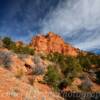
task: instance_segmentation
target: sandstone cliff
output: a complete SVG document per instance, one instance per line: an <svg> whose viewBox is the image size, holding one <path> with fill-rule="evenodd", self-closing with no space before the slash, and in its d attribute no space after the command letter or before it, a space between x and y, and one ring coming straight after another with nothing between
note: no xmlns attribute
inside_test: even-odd
<svg viewBox="0 0 100 100"><path fill-rule="evenodd" d="M75 55L77 55L79 50L73 47L69 44L64 42L64 40L58 35L52 32L50 32L46 35L38 35L32 38L32 40L30 44L31 48L32 47L38 52L52 53L56 52L61 53L65 55L77 56Z"/></svg>

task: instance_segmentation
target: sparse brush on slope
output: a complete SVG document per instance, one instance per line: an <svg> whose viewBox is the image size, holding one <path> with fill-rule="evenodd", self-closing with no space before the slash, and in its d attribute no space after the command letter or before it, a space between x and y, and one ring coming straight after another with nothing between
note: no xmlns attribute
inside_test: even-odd
<svg viewBox="0 0 100 100"><path fill-rule="evenodd" d="M34 55L34 49L30 48L26 45L27 46L16 46L16 43L15 42L11 40L12 39L8 37L4 37L2 41L3 41L3 46L8 49L13 51L13 52L21 54L25 54Z"/></svg>

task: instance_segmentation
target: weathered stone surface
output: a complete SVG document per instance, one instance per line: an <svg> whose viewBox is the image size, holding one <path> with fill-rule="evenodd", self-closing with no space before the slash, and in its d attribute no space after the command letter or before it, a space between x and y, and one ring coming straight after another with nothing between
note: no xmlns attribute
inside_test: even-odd
<svg viewBox="0 0 100 100"><path fill-rule="evenodd" d="M38 35L32 38L32 40L30 44L30 46L34 48L37 52L44 52L49 53L56 52L61 53L65 55L67 55L76 56L78 52L78 49L77 49L73 47L69 44L64 42L64 40L58 35L52 32L50 32L46 35Z"/></svg>

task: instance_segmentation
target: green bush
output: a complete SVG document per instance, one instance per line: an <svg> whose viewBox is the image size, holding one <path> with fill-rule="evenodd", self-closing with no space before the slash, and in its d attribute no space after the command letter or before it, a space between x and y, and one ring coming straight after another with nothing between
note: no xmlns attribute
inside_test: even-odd
<svg viewBox="0 0 100 100"><path fill-rule="evenodd" d="M81 56L78 58L80 63L84 70L89 70L90 69L92 64L90 59L88 58L90 57L85 56Z"/></svg>
<svg viewBox="0 0 100 100"><path fill-rule="evenodd" d="M73 78L78 76L79 75L77 74L82 72L82 68L78 60L79 59L77 59L73 57L67 57L66 60L67 66L68 66L64 72L65 77L68 78L70 77Z"/></svg>
<svg viewBox="0 0 100 100"><path fill-rule="evenodd" d="M66 69L68 66L68 64L66 62L66 58L63 54L55 53L50 53L52 54L48 54L47 59L54 62L54 63L59 64L60 68L62 72L63 73Z"/></svg>
<svg viewBox="0 0 100 100"><path fill-rule="evenodd" d="M49 85L53 87L55 89L57 89L60 79L60 75L57 70L53 67L52 66L48 66L48 68L47 72L44 77L44 81Z"/></svg>
<svg viewBox="0 0 100 100"><path fill-rule="evenodd" d="M52 61L58 65L59 65L59 67L62 73L63 77L67 79L68 86L69 84L70 86L72 82L75 77L78 77L81 72L82 72L83 68L82 69L80 62L78 61L80 60L75 57L68 56L64 56L64 55L57 53L51 53L53 54L49 54L48 57L49 60Z"/></svg>
<svg viewBox="0 0 100 100"><path fill-rule="evenodd" d="M47 59L56 63L62 63L60 62L64 61L65 56L62 54L55 52L56 53L52 53L48 54Z"/></svg>
<svg viewBox="0 0 100 100"><path fill-rule="evenodd" d="M4 47L13 51L16 53L23 54L27 54L34 55L34 49L30 48L27 46L16 46L16 43L11 40L11 38L7 37L3 38L2 42L3 40L3 45Z"/></svg>
<svg viewBox="0 0 100 100"><path fill-rule="evenodd" d="M17 46L19 47L16 46L13 50L15 53L24 54L34 55L34 49L30 48L27 46Z"/></svg>
<svg viewBox="0 0 100 100"><path fill-rule="evenodd" d="M15 48L16 45L15 44L11 39L12 38L7 37L3 38L2 42L3 40L3 46L8 49L12 49Z"/></svg>

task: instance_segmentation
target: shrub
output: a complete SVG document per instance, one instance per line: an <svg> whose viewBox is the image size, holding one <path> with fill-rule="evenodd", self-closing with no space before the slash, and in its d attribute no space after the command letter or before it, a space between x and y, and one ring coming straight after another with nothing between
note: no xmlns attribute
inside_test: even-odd
<svg viewBox="0 0 100 100"><path fill-rule="evenodd" d="M39 57L36 53L34 56L34 60L33 58L35 64L39 64L41 59L40 60L40 55Z"/></svg>
<svg viewBox="0 0 100 100"><path fill-rule="evenodd" d="M13 50L15 53L24 54L34 55L34 49L30 48L27 46L17 46L19 47L16 46Z"/></svg>
<svg viewBox="0 0 100 100"><path fill-rule="evenodd" d="M78 87L83 91L87 92L91 91L91 88L92 84L90 80L89 79L85 80L81 85L81 86Z"/></svg>
<svg viewBox="0 0 100 100"><path fill-rule="evenodd" d="M13 55L9 52L3 52L5 51L1 52L0 53L0 57L1 61L0 64L4 65L5 68L9 69L10 67L11 61L10 56Z"/></svg>
<svg viewBox="0 0 100 100"><path fill-rule="evenodd" d="M13 49L15 47L15 43L10 39L12 38L6 37L4 38L3 38L2 42L3 40L3 46L8 49Z"/></svg>
<svg viewBox="0 0 100 100"><path fill-rule="evenodd" d="M82 72L82 68L80 64L79 65L79 61L75 58L71 57L67 57L66 60L66 62L68 66L64 72L65 77L68 78L73 78L78 76L79 75L77 74Z"/></svg>
<svg viewBox="0 0 100 100"><path fill-rule="evenodd" d="M56 52L54 53L52 53L47 55L47 59L56 63L60 63L60 62L64 61L65 56L62 54L60 54Z"/></svg>
<svg viewBox="0 0 100 100"><path fill-rule="evenodd" d="M55 89L59 88L58 87L58 84L60 80L60 76L57 70L55 70L55 68L51 66L48 66L48 68L47 72L44 77L44 81L49 85L50 85Z"/></svg>
<svg viewBox="0 0 100 100"><path fill-rule="evenodd" d="M12 41L9 37L4 37L6 38L3 38L2 42L3 40L3 46L6 48L11 50L15 52L15 53L24 54L34 55L34 49L30 48L27 46L16 46L16 43Z"/></svg>
<svg viewBox="0 0 100 100"><path fill-rule="evenodd" d="M60 68L61 71L63 75L67 80L68 85L70 85L75 77L78 77L79 75L82 71L83 70L80 64L78 59L76 57L66 56L63 55L58 53L52 53L54 54L49 54L48 57L48 59L54 62L55 63L59 64Z"/></svg>
<svg viewBox="0 0 100 100"><path fill-rule="evenodd" d="M88 70L89 70L92 64L91 63L90 59L89 58L85 56L81 56L80 58L79 56L79 61L81 65L83 68L83 69Z"/></svg>
<svg viewBox="0 0 100 100"><path fill-rule="evenodd" d="M27 54L34 55L34 49L30 48L27 46L21 48L22 50L21 51L22 53Z"/></svg>
<svg viewBox="0 0 100 100"><path fill-rule="evenodd" d="M98 71L94 74L96 74L96 81L99 85L100 83L100 71Z"/></svg>
<svg viewBox="0 0 100 100"><path fill-rule="evenodd" d="M43 75L45 71L43 67L39 66L35 66L37 67L33 68L33 75Z"/></svg>
<svg viewBox="0 0 100 100"><path fill-rule="evenodd" d="M62 90L68 86L69 85L68 80L64 79L63 81L62 79L58 86L60 90Z"/></svg>

